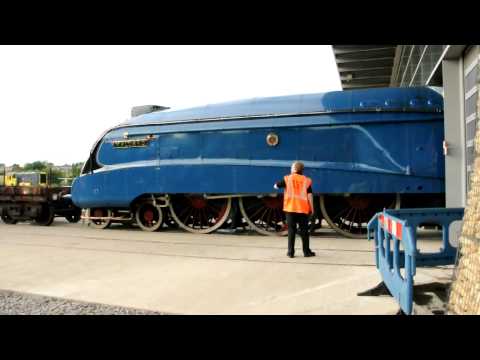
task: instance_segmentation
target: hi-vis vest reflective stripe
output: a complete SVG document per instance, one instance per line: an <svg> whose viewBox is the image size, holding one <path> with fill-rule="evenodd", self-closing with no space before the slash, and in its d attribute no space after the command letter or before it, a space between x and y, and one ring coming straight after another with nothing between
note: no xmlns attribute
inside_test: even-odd
<svg viewBox="0 0 480 360"><path fill-rule="evenodd" d="M283 210L287 212L303 213L308 214L310 211L310 205L308 201L307 189L311 186L312 180L306 176L295 174L294 174L283 177L286 184L286 188L284 194L284 205Z"/></svg>

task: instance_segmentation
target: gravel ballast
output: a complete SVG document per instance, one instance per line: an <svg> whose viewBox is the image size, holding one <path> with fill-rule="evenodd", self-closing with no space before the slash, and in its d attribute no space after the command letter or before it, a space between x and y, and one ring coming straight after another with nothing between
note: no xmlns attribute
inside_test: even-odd
<svg viewBox="0 0 480 360"><path fill-rule="evenodd" d="M0 290L0 315L165 315L165 313L130 308L78 301L46 296L4 290Z"/></svg>

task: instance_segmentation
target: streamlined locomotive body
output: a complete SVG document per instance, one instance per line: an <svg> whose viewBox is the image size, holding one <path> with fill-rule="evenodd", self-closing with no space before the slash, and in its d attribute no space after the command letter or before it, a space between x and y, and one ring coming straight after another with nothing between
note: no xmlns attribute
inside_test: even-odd
<svg viewBox="0 0 480 360"><path fill-rule="evenodd" d="M207 233L225 225L236 203L244 220L262 234L284 234L286 229L281 192L273 189L273 183L288 174L291 163L297 159L305 163L305 175L312 177L318 218L323 218L337 231L348 236L364 236L366 224L374 213L386 207L399 207L404 201L411 207L417 201L438 206L444 197L443 118L443 100L441 95L428 88L383 88L252 99L180 110L165 109L139 115L107 131L94 145L80 177L76 179L72 187L73 202L87 210L87 216L95 227L106 227L113 221L135 221L144 230L158 230L165 219L189 231Z"/></svg>

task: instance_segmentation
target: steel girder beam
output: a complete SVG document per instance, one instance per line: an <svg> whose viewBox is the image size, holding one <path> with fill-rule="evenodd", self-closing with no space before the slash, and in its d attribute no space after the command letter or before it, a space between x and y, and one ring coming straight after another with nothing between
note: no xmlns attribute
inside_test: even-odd
<svg viewBox="0 0 480 360"><path fill-rule="evenodd" d="M392 72L394 56L395 58L396 45L332 45L335 58L343 89L378 87L388 87L390 83L390 79Z"/></svg>

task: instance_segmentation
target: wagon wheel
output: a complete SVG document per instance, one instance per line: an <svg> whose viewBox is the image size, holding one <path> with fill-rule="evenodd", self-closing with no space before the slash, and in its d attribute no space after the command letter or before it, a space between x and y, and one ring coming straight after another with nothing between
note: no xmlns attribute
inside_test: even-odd
<svg viewBox="0 0 480 360"><path fill-rule="evenodd" d="M40 215L35 219L35 223L42 226L49 226L53 223L55 215L55 212L52 206L47 205L43 205L41 211Z"/></svg>
<svg viewBox="0 0 480 360"><path fill-rule="evenodd" d="M6 215L2 215L1 218L5 224L13 225L17 224L18 221L12 218L8 215L4 214Z"/></svg>
<svg viewBox="0 0 480 360"><path fill-rule="evenodd" d="M81 217L81 210L79 209L74 212L70 214L66 215L65 216L66 220L70 223L77 223L80 221Z"/></svg>
<svg viewBox="0 0 480 360"><path fill-rule="evenodd" d="M111 223L111 220L103 219L92 220L92 218L89 223L90 226L97 229L105 229L109 227ZM106 209L100 208L92 208L94 209L90 209L90 216L93 217L111 217L111 211Z"/></svg>
<svg viewBox="0 0 480 360"><path fill-rule="evenodd" d="M70 223L78 223L80 220L80 214L74 214L70 215L67 215L65 216L66 220Z"/></svg>
<svg viewBox="0 0 480 360"><path fill-rule="evenodd" d="M136 212L136 223L142 230L152 232L156 231L162 226L163 222L163 212L161 208L157 207L152 204L148 203L143 203L138 206Z"/></svg>
<svg viewBox="0 0 480 360"><path fill-rule="evenodd" d="M286 217L283 211L283 194L275 197L270 196L256 197L244 197L239 199L240 210L245 219L252 228L260 234L274 236L284 236L288 234L288 231L286 221Z"/></svg>
<svg viewBox="0 0 480 360"><path fill-rule="evenodd" d="M393 194L370 195L353 194L349 196L338 196L324 195L320 196L320 208L323 216L327 222L337 233L350 238L366 238L367 234L367 225L370 220L376 213L381 211L386 208L400 208L400 197Z"/></svg>
<svg viewBox="0 0 480 360"><path fill-rule="evenodd" d="M207 199L199 195L176 195L171 198L169 206L171 214L176 223L182 228L190 232L203 234L212 232L222 226L224 222L228 219L231 208L231 198Z"/></svg>

